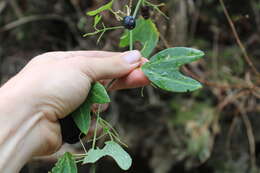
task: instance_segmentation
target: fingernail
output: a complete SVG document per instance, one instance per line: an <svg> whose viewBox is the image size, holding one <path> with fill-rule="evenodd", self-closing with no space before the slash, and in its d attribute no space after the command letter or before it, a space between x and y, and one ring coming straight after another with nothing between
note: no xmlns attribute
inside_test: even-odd
<svg viewBox="0 0 260 173"><path fill-rule="evenodd" d="M123 58L130 64L132 64L140 60L142 56L139 51L135 50L131 51L129 51L124 54L126 55L123 55Z"/></svg>
<svg viewBox="0 0 260 173"><path fill-rule="evenodd" d="M149 60L145 58L142 58L142 62L141 65L143 65L148 62L149 62Z"/></svg>

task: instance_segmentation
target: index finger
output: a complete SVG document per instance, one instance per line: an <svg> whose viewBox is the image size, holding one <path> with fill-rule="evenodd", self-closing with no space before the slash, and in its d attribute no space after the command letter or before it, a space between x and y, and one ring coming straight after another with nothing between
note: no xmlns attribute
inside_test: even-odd
<svg viewBox="0 0 260 173"><path fill-rule="evenodd" d="M118 56L124 53L125 52L116 52L102 51L93 50L89 51L68 51L66 52L69 56L74 57L80 57L78 56L85 57L89 57L102 58L109 57Z"/></svg>

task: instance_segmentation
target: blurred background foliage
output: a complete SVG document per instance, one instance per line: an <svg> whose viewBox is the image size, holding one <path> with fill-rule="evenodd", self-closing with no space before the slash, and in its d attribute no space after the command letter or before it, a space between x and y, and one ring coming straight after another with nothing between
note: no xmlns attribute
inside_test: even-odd
<svg viewBox="0 0 260 173"><path fill-rule="evenodd" d="M161 10L169 16L169 21L152 10L152 18L157 25L161 34L159 43L156 51L175 46L185 46L197 48L205 51L206 57L202 60L183 67L183 72L202 82L205 88L192 93L179 94L160 91L150 86L144 88L144 97L141 97L141 89L125 90L110 93L113 100L110 108L104 115L118 130L124 140L129 146L128 150L133 157L133 167L127 172L158 173L254 173L260 172L260 114L260 80L258 70L260 71L260 0L224 0L225 6L221 6L220 0L151 0L155 3L165 3ZM16 73L33 57L46 51L91 50L124 51L118 45L122 30L107 32L98 45L96 43L96 37L82 38L83 34L93 31L92 24L93 20L85 15L86 11L95 9L109 1L99 0L0 0L0 80L2 84ZM80 152L81 148L79 144L74 145L64 145L59 153L50 157L34 159L23 168L22 173L45 172L51 169L57 157L65 150ZM97 172L122 172L110 158L104 158L97 164ZM120 25L110 14L105 12L103 18L106 26ZM238 34L237 38L232 31L224 12L225 7ZM115 10L119 8L128 0L117 0L114 5ZM89 166L80 167L80 172L88 172ZM238 39L243 43L242 48L237 43ZM242 52L244 45L246 52Z"/></svg>

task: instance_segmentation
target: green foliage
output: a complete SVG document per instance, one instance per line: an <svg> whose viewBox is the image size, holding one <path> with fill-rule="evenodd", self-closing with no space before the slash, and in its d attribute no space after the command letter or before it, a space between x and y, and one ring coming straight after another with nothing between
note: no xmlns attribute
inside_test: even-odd
<svg viewBox="0 0 260 173"><path fill-rule="evenodd" d="M96 27L100 21L101 21L102 17L101 15L96 15L94 19L94 23L93 27L96 28Z"/></svg>
<svg viewBox="0 0 260 173"><path fill-rule="evenodd" d="M200 164L206 161L210 156L213 145L214 136L217 132L218 126L216 119L216 113L213 108L209 103L205 102L195 102L191 99L191 100L178 98L178 103L175 99L172 104L172 108L176 111L172 121L173 126L177 129L181 129L183 130L179 133L184 134L183 135L178 142L180 143L178 147L179 154L190 159L186 159L186 166L191 168L194 164L198 163ZM185 146L185 148L182 147Z"/></svg>
<svg viewBox="0 0 260 173"><path fill-rule="evenodd" d="M106 90L103 85L98 82L94 83L91 89L88 97L87 100L89 99L91 103L97 103L102 104L111 102L110 101L110 99L108 95Z"/></svg>
<svg viewBox="0 0 260 173"><path fill-rule="evenodd" d="M103 85L97 82L93 84L91 88L88 96L86 100L77 110L72 113L73 118L78 127L81 131L83 133L86 135L88 132L90 126L91 120L90 111L91 113L91 105L95 103L103 104L106 103L110 102L110 99Z"/></svg>
<svg viewBox="0 0 260 173"><path fill-rule="evenodd" d="M146 0L143 0L143 5L146 5L151 7L155 10L160 14L166 18L167 19L169 19L169 17L160 10L160 7L164 6L166 4L163 3L156 5Z"/></svg>
<svg viewBox="0 0 260 173"><path fill-rule="evenodd" d="M139 42L141 43L143 47L141 51L142 55L147 58L148 58L153 51L157 44L159 39L159 33L155 25L152 21L151 19L146 20L142 18L139 18L137 21L136 27L133 31L132 29L133 35L133 41L135 42ZM121 47L125 47L129 45L130 43L130 33L129 31L125 31L125 32L121 38L120 41L119 46Z"/></svg>
<svg viewBox="0 0 260 173"><path fill-rule="evenodd" d="M216 173L260 173L258 172L249 171L249 166L247 162L249 161L245 157L238 160L227 160L229 159L223 160L219 160L211 164L215 167Z"/></svg>
<svg viewBox="0 0 260 173"><path fill-rule="evenodd" d="M98 149L90 149L88 152L86 157L85 158L83 163L94 163L104 156L109 156L113 158L121 169L126 170L128 170L130 167L132 163L132 160L128 153L119 145L116 143L112 141L109 141L105 143L105 147L102 149L96 148Z"/></svg>
<svg viewBox="0 0 260 173"><path fill-rule="evenodd" d="M179 70L182 65L195 61L201 58L204 54L203 52L195 49L181 47L165 49L164 50L151 57L150 61L142 66L142 70L153 84L164 90L174 92L183 92L192 91L201 88L201 84L194 80L181 74ZM117 143L127 146L120 139L119 135L116 131L110 124L100 117L99 110L96 113L96 125L92 142L92 147L86 154L79 156L85 159L76 161L84 164L97 162L101 158L105 156L109 156L113 158L121 169L128 170L132 164L132 160L128 153ZM130 31L126 30L120 40L119 47L124 47L129 46L131 51L137 41L143 46L141 52L144 57L148 58L156 47L159 40L159 33L155 25L151 19L145 20L143 18L139 18L136 22L136 28ZM72 113L73 118L78 127L85 135L88 133L91 121L91 105L95 103L102 104L110 102L110 99L103 85L97 82L92 85L92 87L86 100L77 110ZM193 127L197 128L197 124L193 122L193 126L186 127L186 131L191 137L191 142L188 143L188 153L198 155L200 160L203 160L208 157L210 152L207 150L203 150L200 148L209 142L209 132L207 131L204 133L197 135L193 133ZM101 12L108 10L114 14L119 19L121 19L120 12L113 12L112 7L114 0L113 0L96 10L86 13L90 16L95 16L93 26L95 30L94 32L85 34L84 36L90 36L100 34L98 42L106 31L123 28L123 26L107 27L101 21L102 19ZM110 141L105 142L105 146L101 149L96 147L96 142L99 138L97 135L97 129L101 126L104 135L109 135ZM146 0L139 0L133 14L133 18L136 18L137 13L142 3L145 5L150 6L158 12L164 15L159 8L162 5L155 5ZM74 164L72 156L68 154L61 159L65 160L69 160L70 165ZM60 164L60 169L64 170L67 168L65 164ZM99 23L102 23L102 28L97 28Z"/></svg>
<svg viewBox="0 0 260 173"><path fill-rule="evenodd" d="M56 163L54 168L52 169L51 173L77 173L77 168L76 163L71 153L66 152L61 158L60 157L57 163Z"/></svg>
<svg viewBox="0 0 260 173"><path fill-rule="evenodd" d="M170 48L162 51L153 56L150 61L142 66L142 70L147 77L148 77L150 81L158 87L164 90L174 92L182 92L193 91L202 87L200 83L190 78L183 75L179 72L180 66L197 60L204 56L204 52L190 48L178 47L176 48Z"/></svg>
<svg viewBox="0 0 260 173"><path fill-rule="evenodd" d="M88 12L87 15L92 16L94 16L106 10L110 10L112 7L114 0L111 0L110 2L93 11Z"/></svg>
<svg viewBox="0 0 260 173"><path fill-rule="evenodd" d="M197 157L200 162L202 163L207 159L209 158L211 153L210 150L212 146L212 141L211 134L209 130L210 129L205 129L205 131L202 130L204 130L203 128L204 126L196 124L196 122L191 122L190 126L187 127L187 132L190 136L188 141L187 139L187 154L193 156ZM192 124L193 123L195 124ZM197 130L199 131L196 131Z"/></svg>
<svg viewBox="0 0 260 173"><path fill-rule="evenodd" d="M86 135L88 133L91 122L90 110L91 108L92 103L88 100L86 100L77 110L73 112L71 116L73 116L73 119L77 126L81 131L83 133Z"/></svg>

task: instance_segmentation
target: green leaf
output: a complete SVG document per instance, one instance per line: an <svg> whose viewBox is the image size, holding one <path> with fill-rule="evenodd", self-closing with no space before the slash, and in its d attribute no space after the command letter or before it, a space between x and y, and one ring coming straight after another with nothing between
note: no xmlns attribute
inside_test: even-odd
<svg viewBox="0 0 260 173"><path fill-rule="evenodd" d="M103 85L98 82L97 82L93 84L89 92L88 96L86 100L77 110L72 113L73 119L77 126L81 131L83 133L84 133L86 136L88 132L90 127L91 121L91 114L90 116L91 110L91 105L95 103L103 104L106 103L110 102L110 99Z"/></svg>
<svg viewBox="0 0 260 173"><path fill-rule="evenodd" d="M96 15L94 19L94 26L93 24L94 28L96 28L97 25L100 21L102 17L101 15Z"/></svg>
<svg viewBox="0 0 260 173"><path fill-rule="evenodd" d="M76 163L71 153L66 152L61 158L60 157L57 163L56 162L54 169L53 167L51 173L76 173L78 172L77 169Z"/></svg>
<svg viewBox="0 0 260 173"><path fill-rule="evenodd" d="M83 133L84 133L86 136L88 132L90 127L91 122L91 118L90 114L92 102L91 104L90 100L85 100L87 101L83 103L77 110L72 113L73 119L77 126L81 131Z"/></svg>
<svg viewBox="0 0 260 173"><path fill-rule="evenodd" d="M110 99L104 86L98 82L97 82L93 84L91 90L87 99L89 99L91 103L101 103L99 104L109 103L110 101Z"/></svg>
<svg viewBox="0 0 260 173"><path fill-rule="evenodd" d="M179 71L181 66L183 65L197 60L204 56L204 52L191 48L178 47L166 49L158 53L151 58L149 62L145 63L142 67L142 70L152 83L158 87L164 90L174 92L184 92L193 91L202 87L202 86L199 82L183 75Z"/></svg>
<svg viewBox="0 0 260 173"><path fill-rule="evenodd" d="M98 160L106 155L103 150L99 149L100 148L95 149L91 148L88 152L86 157L84 159L83 164L90 163L94 163L98 161Z"/></svg>
<svg viewBox="0 0 260 173"><path fill-rule="evenodd" d="M159 33L155 25L152 21L151 19L146 20L142 18L139 18L136 22L136 27L133 31L133 41L136 42L140 42L142 45L143 46L141 52L144 57L148 58L153 51L157 44L159 39ZM120 43L119 46L121 47L125 47L129 45L130 35L128 30L127 30L120 39Z"/></svg>
<svg viewBox="0 0 260 173"><path fill-rule="evenodd" d="M87 155L84 159L83 165L85 163L94 163L104 156L109 156L113 158L121 169L126 170L127 170L131 167L132 161L132 160L128 153L118 144L112 141L109 141L105 143L105 147L102 149L96 148L98 149L90 149L87 154Z"/></svg>
<svg viewBox="0 0 260 173"><path fill-rule="evenodd" d="M113 4L114 0L111 0L110 2L93 11L88 12L87 15L92 16L94 16L106 10L107 10L111 9Z"/></svg>

